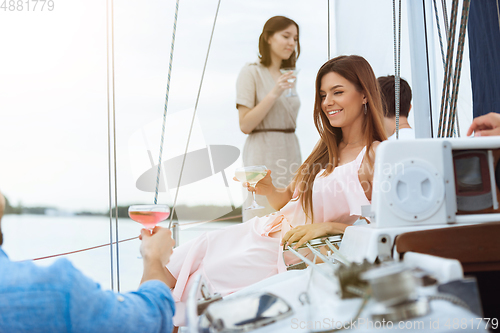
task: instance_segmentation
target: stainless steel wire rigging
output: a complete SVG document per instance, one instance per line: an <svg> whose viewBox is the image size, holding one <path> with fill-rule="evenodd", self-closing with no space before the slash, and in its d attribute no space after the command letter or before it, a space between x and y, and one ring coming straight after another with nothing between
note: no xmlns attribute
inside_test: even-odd
<svg viewBox="0 0 500 333"><path fill-rule="evenodd" d="M450 31L448 35L447 49L446 62L446 67L444 72L443 85L441 100L440 115L439 119L438 132L438 137L443 137L445 133L445 129L446 121L448 114L448 110L450 90L449 88L451 77L451 69L452 65L453 55L455 40L456 22L458 6L458 0L453 0L452 7L450 27Z"/></svg>
<svg viewBox="0 0 500 333"><path fill-rule="evenodd" d="M114 4L112 0L106 2L106 37L107 73L107 103L108 137L108 180L110 229L110 243L111 287L114 291L114 276L113 253L113 229L112 225L113 215L113 203L112 192L114 192L115 222L115 236L117 241L119 239L118 228L117 186L116 143L115 99L114 48ZM117 291L120 291L119 260L119 249L118 242L116 242L116 262L117 284ZM111 153L111 137L113 142L113 150ZM110 74L111 76L111 100L110 97ZM114 191L111 179L114 178ZM111 73L110 70L110 62L111 64ZM112 106L110 111L110 103Z"/></svg>
<svg viewBox="0 0 500 333"><path fill-rule="evenodd" d="M455 70L453 80L453 86L450 109L451 114L448 120L448 128L447 137L451 137L455 127L456 111L458 96L459 86L461 74L463 55L464 46L465 42L465 35L470 5L470 0L464 0L462 8L462 15L461 19L459 36L458 40L456 61L455 66Z"/></svg>
<svg viewBox="0 0 500 333"><path fill-rule="evenodd" d="M399 15L398 30L396 33L396 4L395 0L393 0L393 19L394 41L394 52L395 74L395 102L396 124L396 139L399 139L399 124L400 102L400 65L401 43L401 0L399 0Z"/></svg>
<svg viewBox="0 0 500 333"><path fill-rule="evenodd" d="M327 12L328 30L328 48L327 52L328 56L328 60L330 60L330 0L327 0Z"/></svg>
<svg viewBox="0 0 500 333"><path fill-rule="evenodd" d="M195 105L191 123L185 150L183 157L182 163L175 196L169 223L169 228L172 229L172 223L176 205L184 168L188 149L196 114L201 91L204 77L208 61L209 56L214 33L221 1L219 0L218 3L211 34L207 52L203 69L198 91ZM176 240L176 244L178 244L178 227L178 221L174 225L174 239Z"/></svg>
<svg viewBox="0 0 500 333"><path fill-rule="evenodd" d="M164 140L165 131L167 114L170 85L172 68L174 51L177 24L179 5L179 0L177 0L176 3L174 18L172 38L171 45L169 61L169 68L167 78L167 83L164 110L162 128L161 139L159 151L159 156L157 172L156 183L155 191L154 204L157 204L159 186L161 174L162 157Z"/></svg>
<svg viewBox="0 0 500 333"><path fill-rule="evenodd" d="M439 118L438 137L451 137L455 132L455 120L458 126L458 116L456 110L461 72L466 30L470 5L470 0L464 0L462 7L462 14L458 39L453 79L453 83L451 80L451 75L453 68L454 49L456 32L456 24L458 13L458 0L453 0L452 7L450 26L447 43L447 50L442 90L440 114ZM459 129L457 134L460 136ZM451 82L452 86L450 87Z"/></svg>

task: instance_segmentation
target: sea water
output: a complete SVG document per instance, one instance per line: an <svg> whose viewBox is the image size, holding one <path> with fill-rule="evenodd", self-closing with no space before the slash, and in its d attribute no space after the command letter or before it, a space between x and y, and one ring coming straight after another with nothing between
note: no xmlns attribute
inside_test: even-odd
<svg viewBox="0 0 500 333"><path fill-rule="evenodd" d="M12 261L27 260L73 251L110 243L110 223L109 218L101 216L57 216L35 215L5 215L0 223L4 237L3 249ZM117 290L116 269L117 271L116 244L112 247L113 257L109 245L99 248L58 257L34 261L39 266L49 265L59 258L65 258L71 261L74 266L81 270L84 274L100 284L103 289L111 289L111 258L113 258L114 289ZM119 253L120 291L129 291L136 290L140 283L143 267L142 259L138 259L140 243L138 239L119 243L118 255ZM205 232L221 228L236 223L234 222L214 222L198 224L193 221L181 221L181 227L179 243L183 244ZM142 225L129 219L118 219L118 236L120 240L136 237L140 234ZM115 219L112 223L113 241L116 236ZM157 224L164 227L168 226L168 220Z"/></svg>

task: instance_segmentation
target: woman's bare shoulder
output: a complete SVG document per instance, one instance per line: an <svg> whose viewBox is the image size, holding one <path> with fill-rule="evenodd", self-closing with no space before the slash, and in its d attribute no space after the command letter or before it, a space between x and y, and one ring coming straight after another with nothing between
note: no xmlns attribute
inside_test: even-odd
<svg viewBox="0 0 500 333"><path fill-rule="evenodd" d="M376 150L378 146L381 142L379 141L376 141L372 142L372 143L370 147L370 151L368 153L370 157L374 157L376 152Z"/></svg>
<svg viewBox="0 0 500 333"><path fill-rule="evenodd" d="M378 146L381 142L379 141L374 141L373 143L372 141L371 149L375 151Z"/></svg>

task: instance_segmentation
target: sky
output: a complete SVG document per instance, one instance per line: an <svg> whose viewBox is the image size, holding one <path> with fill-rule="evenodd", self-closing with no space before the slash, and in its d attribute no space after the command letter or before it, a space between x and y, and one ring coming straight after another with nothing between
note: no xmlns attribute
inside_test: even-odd
<svg viewBox="0 0 500 333"><path fill-rule="evenodd" d="M0 167L0 189L13 204L52 206L67 210L105 211L108 207L109 195L107 101L106 2L96 0L54 1L54 10L0 10ZM230 145L242 150L246 136L239 129L235 98L235 81L242 66L257 59L258 39L264 23L275 14L293 18L300 26L301 55L296 66L300 68L296 88L301 99L297 130L303 159L309 154L318 138L312 119L315 74L328 57L328 1L321 0L225 0L221 3L188 151L204 148L208 145ZM118 204L153 203L154 193L137 190L136 183L139 176L151 167L148 149L156 164L158 159L175 4L174 0L122 1L114 2L114 94L116 117L116 159ZM162 161L177 156L184 151L198 91L217 5L217 0L181 0L180 4L168 106L167 126ZM341 54L358 54L366 57L373 67L376 75L394 74L392 1L348 0L330 0L331 57ZM231 180L235 168L241 166L241 158L224 170L230 188L225 187L221 174L217 174L179 189L178 203L193 204L242 205L243 193L239 184ZM406 3L403 2L403 19L401 75L411 82ZM462 128L471 117L470 83L468 79L468 64L464 63L462 78L465 97L459 100L459 107L468 110ZM436 46L434 60L436 76L434 91L440 91L441 63ZM159 194L159 203L172 204L176 193L172 191Z"/></svg>

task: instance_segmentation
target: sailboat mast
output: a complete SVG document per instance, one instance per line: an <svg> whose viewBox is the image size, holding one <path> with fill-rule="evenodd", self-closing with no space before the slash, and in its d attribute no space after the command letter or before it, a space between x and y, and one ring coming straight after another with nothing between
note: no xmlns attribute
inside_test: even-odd
<svg viewBox="0 0 500 333"><path fill-rule="evenodd" d="M432 25L425 25L426 13L432 13L432 8L423 1L407 1L407 8L409 33L412 82L412 92L413 98L412 107L414 118L415 138L431 138L433 135L431 85L431 73L435 66L433 57L429 57L429 54L434 54L433 42L427 41L428 36L432 36Z"/></svg>

